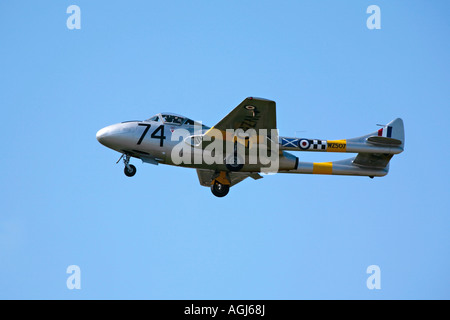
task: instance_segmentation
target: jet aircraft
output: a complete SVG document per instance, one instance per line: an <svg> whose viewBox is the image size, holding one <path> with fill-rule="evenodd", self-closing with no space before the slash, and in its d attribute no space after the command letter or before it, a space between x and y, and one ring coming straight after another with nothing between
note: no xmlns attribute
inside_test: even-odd
<svg viewBox="0 0 450 320"><path fill-rule="evenodd" d="M136 172L136 167L129 162L131 158L141 159L144 163L171 165L196 169L200 184L206 187L210 187L213 194L218 197L226 196L231 187L249 177L256 180L262 178L261 173L285 173L364 176L372 178L385 176L389 170L389 163L393 155L403 152L405 142L403 121L399 117L371 133L353 139L329 140L278 136L276 120L276 103L271 100L248 97L213 127L209 127L184 116L172 113L160 113L141 121L126 121L108 126L98 131L96 137L101 144L122 154L118 161L123 160L125 176L132 177ZM330 152L353 153L357 154L349 159L329 162L307 162L299 161L299 157L293 154L294 151L307 152Z"/></svg>

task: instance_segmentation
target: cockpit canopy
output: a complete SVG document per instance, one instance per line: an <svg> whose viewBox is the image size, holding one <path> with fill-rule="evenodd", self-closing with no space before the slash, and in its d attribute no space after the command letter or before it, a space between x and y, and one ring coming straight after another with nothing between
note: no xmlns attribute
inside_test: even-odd
<svg viewBox="0 0 450 320"><path fill-rule="evenodd" d="M156 115L146 120L147 121L153 121L158 122L162 121L162 123L170 125L177 125L200 126L203 128L208 128L207 126L203 125L200 123L180 115L171 113L163 113Z"/></svg>
<svg viewBox="0 0 450 320"><path fill-rule="evenodd" d="M163 121L166 124L171 124L180 125L184 123L185 119L184 117L178 115L172 114L161 114Z"/></svg>

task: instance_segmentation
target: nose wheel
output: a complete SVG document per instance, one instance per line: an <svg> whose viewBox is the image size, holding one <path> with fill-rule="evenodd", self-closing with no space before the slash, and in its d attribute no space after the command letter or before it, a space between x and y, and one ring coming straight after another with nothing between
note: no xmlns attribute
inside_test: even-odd
<svg viewBox="0 0 450 320"><path fill-rule="evenodd" d="M123 154L120 159L116 162L118 163L121 159L123 159L124 165L124 172L127 177L131 177L135 175L137 171L136 167L134 165L130 164L129 165L130 157L128 154Z"/></svg>
<svg viewBox="0 0 450 320"><path fill-rule="evenodd" d="M127 177L131 177L135 175L137 170L135 166L133 165L127 165L129 166L125 166L124 171L124 172Z"/></svg>

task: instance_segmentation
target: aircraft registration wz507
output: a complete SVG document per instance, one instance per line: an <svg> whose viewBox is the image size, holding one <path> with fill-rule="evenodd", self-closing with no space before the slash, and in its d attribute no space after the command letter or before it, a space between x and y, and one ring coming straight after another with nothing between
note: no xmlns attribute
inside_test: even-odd
<svg viewBox="0 0 450 320"><path fill-rule="evenodd" d="M231 187L249 177L256 180L262 178L261 173L286 173L340 175L378 177L385 176L388 172L390 159L404 150L404 127L402 119L398 118L369 134L357 138L338 140L326 140L278 136L276 121L276 102L265 99L248 97L212 128L183 116L171 113L160 113L146 120L140 121L127 121L105 127L97 132L96 137L101 144L122 154L117 163L123 158L125 176L135 176L136 167L129 162L132 157L154 165L165 164L196 169L201 186L210 187L213 194L219 198L227 195ZM303 162L295 155L289 151L357 153L353 158L330 162Z"/></svg>

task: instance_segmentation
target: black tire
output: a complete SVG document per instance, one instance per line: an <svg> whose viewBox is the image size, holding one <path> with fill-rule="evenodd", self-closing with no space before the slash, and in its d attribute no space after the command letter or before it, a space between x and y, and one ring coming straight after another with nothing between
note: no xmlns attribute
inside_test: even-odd
<svg viewBox="0 0 450 320"><path fill-rule="evenodd" d="M135 166L130 164L129 167L129 169L126 165L124 168L124 172L127 177L131 177L135 175L137 171L136 167Z"/></svg>
<svg viewBox="0 0 450 320"><path fill-rule="evenodd" d="M229 185L225 185L218 182L216 182L211 186L211 190L213 194L217 197L223 197L227 195L229 191L230 187Z"/></svg>

